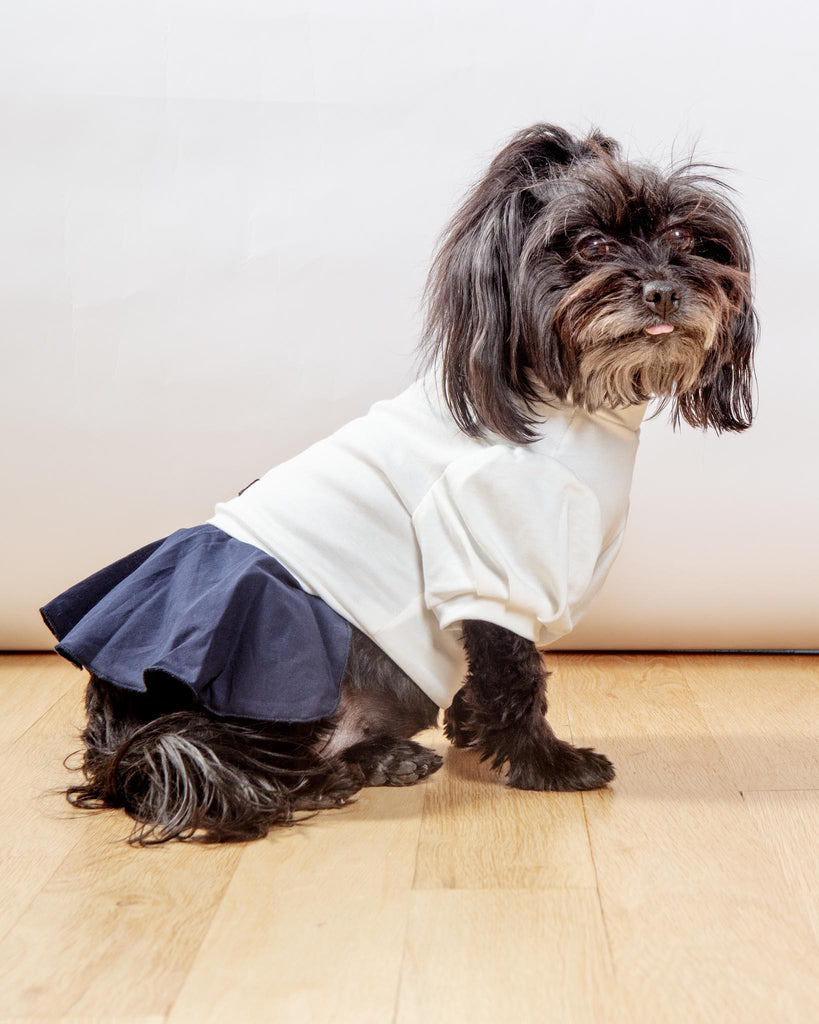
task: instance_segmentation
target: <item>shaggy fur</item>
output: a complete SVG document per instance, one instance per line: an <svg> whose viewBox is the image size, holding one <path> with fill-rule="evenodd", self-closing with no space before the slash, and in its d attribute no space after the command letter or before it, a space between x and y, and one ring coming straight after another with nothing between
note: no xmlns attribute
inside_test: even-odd
<svg viewBox="0 0 819 1024"><path fill-rule="evenodd" d="M439 709L370 639L355 630L338 710L333 717L314 723L282 724L221 717L193 705L183 686L175 690L170 680L146 694L130 693L92 676L85 693L88 723L83 733L85 783L68 788L68 801L81 808L121 807L137 822L128 841L144 846L173 839L203 842L240 841L263 837L272 826L294 824L294 812L341 806L365 785L410 785L440 768L441 756L408 738L436 723Z"/></svg>
<svg viewBox="0 0 819 1024"><path fill-rule="evenodd" d="M446 399L455 420L465 432L476 437L489 430L523 445L537 437L536 402L569 398L590 411L657 400L672 409L672 420L719 431L743 431L752 422L752 359L757 329L750 284L750 245L744 224L719 181L691 163L666 172L624 160L616 143L596 132L581 140L554 126L540 124L519 133L495 159L445 231L427 285L426 356L440 370ZM409 738L437 720L437 709L415 684L364 635L355 630L339 708L330 719L299 725L223 718L193 706L186 694L168 688L131 695L93 677L88 686L83 784L70 788L68 798L79 807L123 807L136 823L131 842L147 844L175 839L209 842L253 839L296 820L299 812L344 804L364 785L408 785L439 769L441 758ZM515 787L539 790L584 790L605 786L615 773L606 757L557 739L546 720L546 670L534 644L496 625L469 620L462 625L469 673L445 716L445 735L457 746L473 748Z"/></svg>

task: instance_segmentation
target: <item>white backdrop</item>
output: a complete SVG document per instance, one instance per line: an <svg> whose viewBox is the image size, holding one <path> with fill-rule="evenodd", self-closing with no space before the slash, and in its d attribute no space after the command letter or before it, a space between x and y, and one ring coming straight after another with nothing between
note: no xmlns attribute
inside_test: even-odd
<svg viewBox="0 0 819 1024"><path fill-rule="evenodd" d="M133 0L4 0L0 5L0 320L2 327L2 594L0 646L22 649L51 645L35 609L59 591L137 546L208 517L215 502L412 380L420 295L433 242L468 186L511 133L543 119L583 131L593 123L621 140L633 156L662 160L695 144L698 157L730 165L755 242L763 339L758 359L759 416L750 433L718 438L688 429L674 434L663 415L643 428L627 543L595 608L564 646L627 648L819 648L819 591L816 283L817 29L815 7L793 0L765 6L692 0L682 8L632 0L563 3L348 0Z"/></svg>

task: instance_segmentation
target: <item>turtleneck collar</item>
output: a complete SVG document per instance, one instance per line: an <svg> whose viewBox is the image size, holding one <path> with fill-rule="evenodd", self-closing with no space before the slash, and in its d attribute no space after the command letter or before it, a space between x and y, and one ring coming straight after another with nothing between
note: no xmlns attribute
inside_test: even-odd
<svg viewBox="0 0 819 1024"><path fill-rule="evenodd" d="M586 413L591 419L604 419L624 427L633 432L638 432L646 413L649 402L617 408L609 407L603 407L592 413Z"/></svg>
<svg viewBox="0 0 819 1024"><path fill-rule="evenodd" d="M558 399L545 390L541 385L537 388L543 396L543 401L530 408L539 419L549 419L550 411L562 407L567 407L593 420L602 420L624 428L632 432L638 432L647 410L649 401L633 405L618 407L602 407L592 412L587 411L583 406L575 403L571 388L565 400Z"/></svg>

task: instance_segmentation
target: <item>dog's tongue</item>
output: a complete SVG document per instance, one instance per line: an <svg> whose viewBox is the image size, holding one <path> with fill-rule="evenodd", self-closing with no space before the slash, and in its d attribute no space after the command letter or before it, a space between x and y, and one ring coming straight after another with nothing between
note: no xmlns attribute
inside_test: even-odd
<svg viewBox="0 0 819 1024"><path fill-rule="evenodd" d="M674 332L674 326L666 323L655 325L644 328L645 333L652 335L657 335Z"/></svg>

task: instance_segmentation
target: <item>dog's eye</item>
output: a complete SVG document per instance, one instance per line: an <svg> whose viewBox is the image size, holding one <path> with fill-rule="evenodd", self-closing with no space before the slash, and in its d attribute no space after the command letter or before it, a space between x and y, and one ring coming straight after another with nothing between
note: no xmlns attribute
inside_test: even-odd
<svg viewBox="0 0 819 1024"><path fill-rule="evenodd" d="M579 256L583 259L589 261L595 260L608 255L612 253L614 248L611 242L602 237L594 237L585 240L578 245L576 250Z"/></svg>
<svg viewBox="0 0 819 1024"><path fill-rule="evenodd" d="M694 236L692 231L686 227L679 226L669 230L666 235L667 240L673 249L680 252L687 252L693 247L694 241Z"/></svg>

